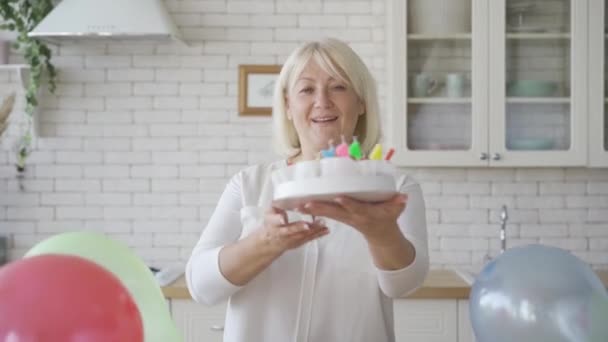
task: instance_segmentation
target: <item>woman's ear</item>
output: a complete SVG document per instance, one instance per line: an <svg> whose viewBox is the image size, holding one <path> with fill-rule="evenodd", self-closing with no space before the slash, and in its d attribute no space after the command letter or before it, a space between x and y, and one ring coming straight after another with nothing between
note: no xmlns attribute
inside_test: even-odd
<svg viewBox="0 0 608 342"><path fill-rule="evenodd" d="M365 103L364 105L363 101L359 101L359 116L361 116L365 114L366 112Z"/></svg>

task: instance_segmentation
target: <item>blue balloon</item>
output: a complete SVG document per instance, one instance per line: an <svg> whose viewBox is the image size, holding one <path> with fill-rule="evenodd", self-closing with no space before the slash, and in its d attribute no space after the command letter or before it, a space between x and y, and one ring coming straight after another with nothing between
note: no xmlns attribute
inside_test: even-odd
<svg viewBox="0 0 608 342"><path fill-rule="evenodd" d="M608 341L608 295L602 282L588 265L567 251L559 248L539 245L529 245L509 249L485 266L476 279L471 290L469 305L471 321L477 342L604 342Z"/></svg>

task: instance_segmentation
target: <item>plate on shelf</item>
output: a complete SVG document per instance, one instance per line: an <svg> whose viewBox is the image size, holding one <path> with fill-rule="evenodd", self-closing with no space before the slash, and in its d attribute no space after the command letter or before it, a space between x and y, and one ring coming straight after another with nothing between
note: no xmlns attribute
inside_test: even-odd
<svg viewBox="0 0 608 342"><path fill-rule="evenodd" d="M553 139L545 138L521 138L519 139L514 139L509 142L508 148L512 150L532 150L530 151L539 150L550 150L554 148L554 143Z"/></svg>
<svg viewBox="0 0 608 342"><path fill-rule="evenodd" d="M551 97L555 95L558 89L558 83L553 81L537 80L527 80L515 80L507 82L506 88L507 96L512 97Z"/></svg>

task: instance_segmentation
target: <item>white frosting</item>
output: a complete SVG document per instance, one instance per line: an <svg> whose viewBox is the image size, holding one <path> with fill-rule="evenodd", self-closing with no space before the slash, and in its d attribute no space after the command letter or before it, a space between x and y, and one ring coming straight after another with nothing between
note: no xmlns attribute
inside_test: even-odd
<svg viewBox="0 0 608 342"><path fill-rule="evenodd" d="M310 161L304 161L272 172L272 179L275 190L273 197L277 206L284 208L291 208L310 200L328 200L340 195L347 195L361 200L372 201L380 201L392 197L396 191L395 177L397 173L396 169L390 162L383 160L362 160L356 161L349 158L336 157Z"/></svg>
<svg viewBox="0 0 608 342"><path fill-rule="evenodd" d="M396 176L396 167L389 162L384 160L362 160L356 161L349 158L339 157L334 158L326 158L319 160L303 161L287 167L274 171L272 175L273 184L276 186L282 183L314 178L341 178L353 176L378 176L382 175L389 176Z"/></svg>

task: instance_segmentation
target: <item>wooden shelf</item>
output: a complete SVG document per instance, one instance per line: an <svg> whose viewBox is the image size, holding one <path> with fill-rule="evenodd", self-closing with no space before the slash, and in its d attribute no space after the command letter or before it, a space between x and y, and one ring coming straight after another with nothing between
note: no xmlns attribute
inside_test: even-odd
<svg viewBox="0 0 608 342"><path fill-rule="evenodd" d="M0 64L0 70L4 70L21 69L28 69L30 68L29 65L23 64Z"/></svg>
<svg viewBox="0 0 608 342"><path fill-rule="evenodd" d="M507 33L506 36L507 39L512 39L533 40L562 39L566 40L571 38L570 33Z"/></svg>
<svg viewBox="0 0 608 342"><path fill-rule="evenodd" d="M471 40L471 33L457 33L455 34L408 34L407 37L408 40L416 40L420 41L429 40Z"/></svg>
<svg viewBox="0 0 608 342"><path fill-rule="evenodd" d="M524 104L528 103L533 104L555 104L570 103L570 97L507 97L506 102L509 103L519 103Z"/></svg>
<svg viewBox="0 0 608 342"><path fill-rule="evenodd" d="M419 98L413 97L408 99L407 103L416 104L471 104L471 98L455 98L431 97Z"/></svg>

